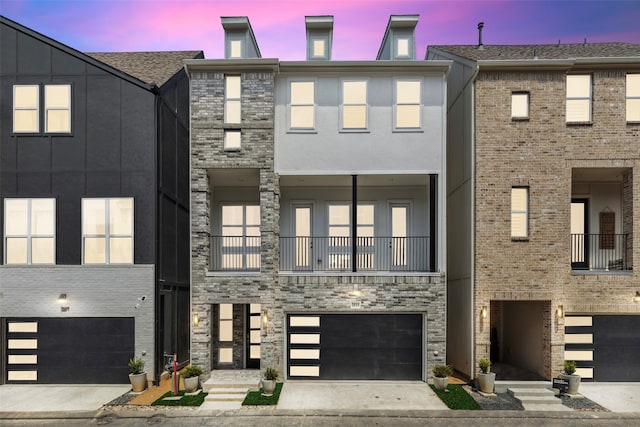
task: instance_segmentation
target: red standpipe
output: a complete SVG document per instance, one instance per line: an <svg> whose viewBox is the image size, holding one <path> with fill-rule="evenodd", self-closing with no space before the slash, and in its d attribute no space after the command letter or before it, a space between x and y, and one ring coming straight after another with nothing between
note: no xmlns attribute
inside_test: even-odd
<svg viewBox="0 0 640 427"><path fill-rule="evenodd" d="M175 353L174 352L173 359L173 394L176 395L178 394L178 387L179 389L177 366L177 358Z"/></svg>

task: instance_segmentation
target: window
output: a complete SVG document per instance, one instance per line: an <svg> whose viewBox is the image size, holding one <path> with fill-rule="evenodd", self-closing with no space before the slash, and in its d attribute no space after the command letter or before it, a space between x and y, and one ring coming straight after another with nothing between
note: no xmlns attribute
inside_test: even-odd
<svg viewBox="0 0 640 427"><path fill-rule="evenodd" d="M529 92L513 92L511 98L511 115L512 119L525 119L529 118Z"/></svg>
<svg viewBox="0 0 640 427"><path fill-rule="evenodd" d="M14 85L13 112L14 112L13 129L14 133L34 133L39 132L39 85Z"/></svg>
<svg viewBox="0 0 640 427"><path fill-rule="evenodd" d="M71 133L71 85L44 85L44 105L45 133ZM40 85L14 85L13 115L13 129L14 133L36 133L40 132Z"/></svg>
<svg viewBox="0 0 640 427"><path fill-rule="evenodd" d="M416 80L397 80L396 85L395 129L416 129L421 127L421 82Z"/></svg>
<svg viewBox="0 0 640 427"><path fill-rule="evenodd" d="M241 149L241 130L224 130L224 150L232 151L236 151Z"/></svg>
<svg viewBox="0 0 640 427"><path fill-rule="evenodd" d="M293 129L314 129L314 109L315 105L314 96L315 95L314 91L315 85L313 81L307 82L295 81L290 83L291 93L290 127Z"/></svg>
<svg viewBox="0 0 640 427"><path fill-rule="evenodd" d="M133 229L134 207L132 198L94 198L82 200L83 264L127 264L133 263Z"/></svg>
<svg viewBox="0 0 640 427"><path fill-rule="evenodd" d="M311 53L311 57L317 59L326 59L327 57L326 48L326 44L325 39L321 38L312 38Z"/></svg>
<svg viewBox="0 0 640 427"><path fill-rule="evenodd" d="M627 74L626 79L626 122L640 122L640 74Z"/></svg>
<svg viewBox="0 0 640 427"><path fill-rule="evenodd" d="M225 93L224 116L224 123L230 123L237 124L241 123L241 80L240 76L229 76L225 76Z"/></svg>
<svg viewBox="0 0 640 427"><path fill-rule="evenodd" d="M5 264L55 264L55 199L49 198L35 199L5 199L4 212L5 260Z"/></svg>
<svg viewBox="0 0 640 427"><path fill-rule="evenodd" d="M233 304L219 304L219 345L218 363L233 363L233 349L232 345L233 339Z"/></svg>
<svg viewBox="0 0 640 427"><path fill-rule="evenodd" d="M329 268L334 269L344 270L351 268L351 209L349 204L334 204L329 206ZM374 250L375 246L374 237L374 205L370 204L358 204L357 221L357 268L362 269L370 269L374 268Z"/></svg>
<svg viewBox="0 0 640 427"><path fill-rule="evenodd" d="M524 238L528 237L528 188L522 187L513 187L511 190L511 238Z"/></svg>
<svg viewBox="0 0 640 427"><path fill-rule="evenodd" d="M367 129L367 81L343 81L342 88L343 101L342 106L342 129Z"/></svg>
<svg viewBox="0 0 640 427"><path fill-rule="evenodd" d="M71 105L71 89L69 85L45 85L45 128L47 133L69 133L71 130L71 118L70 113Z"/></svg>
<svg viewBox="0 0 640 427"><path fill-rule="evenodd" d="M566 122L570 123L591 122L591 75L567 75L566 82Z"/></svg>
<svg viewBox="0 0 640 427"><path fill-rule="evenodd" d="M409 50L409 39L405 37L401 37L396 39L396 56L399 58L408 58L410 57Z"/></svg>
<svg viewBox="0 0 640 427"><path fill-rule="evenodd" d="M232 39L229 43L229 58L242 58L242 40L240 39Z"/></svg>
<svg viewBox="0 0 640 427"><path fill-rule="evenodd" d="M222 268L233 270L259 270L260 266L260 248L261 244L260 225L260 209L259 205L223 205L222 210Z"/></svg>

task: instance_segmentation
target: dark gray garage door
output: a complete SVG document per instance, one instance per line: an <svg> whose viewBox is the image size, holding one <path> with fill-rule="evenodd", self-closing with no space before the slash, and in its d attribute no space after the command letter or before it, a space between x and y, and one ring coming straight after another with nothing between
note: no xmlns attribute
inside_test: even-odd
<svg viewBox="0 0 640 427"><path fill-rule="evenodd" d="M134 318L38 318L34 319L7 319L7 342L7 383L82 384L116 384L128 382L128 359L134 355Z"/></svg>
<svg viewBox="0 0 640 427"><path fill-rule="evenodd" d="M588 376L584 379L602 382L631 381L640 381L640 315L595 315L591 316L567 316L566 324L579 326L565 326L565 347L567 358L571 359L573 355L577 355L578 368L583 368Z"/></svg>
<svg viewBox="0 0 640 427"><path fill-rule="evenodd" d="M288 373L290 378L340 379L347 380L422 380L423 336L421 314L323 314L321 315L289 315L288 320Z"/></svg>

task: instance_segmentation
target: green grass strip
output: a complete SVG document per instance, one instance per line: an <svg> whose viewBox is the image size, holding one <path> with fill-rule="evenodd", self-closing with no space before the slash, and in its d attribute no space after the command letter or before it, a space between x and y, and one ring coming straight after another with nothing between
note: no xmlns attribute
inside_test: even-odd
<svg viewBox="0 0 640 427"><path fill-rule="evenodd" d="M181 399L177 400L162 400L166 397L170 397L174 396L172 391L169 391L163 395L151 404L153 406L161 405L164 406L200 406L203 402L208 393L202 392L196 395L192 396L185 396L185 390L180 390L177 396L181 396Z"/></svg>
<svg viewBox="0 0 640 427"><path fill-rule="evenodd" d="M283 383L277 383L276 388L272 396L262 396L262 390L249 392L242 403L243 406L256 405L276 405L278 402L280 394L282 389Z"/></svg>
<svg viewBox="0 0 640 427"><path fill-rule="evenodd" d="M449 384L447 387L447 391L439 391L432 385L430 385L431 388L442 401L452 410L480 410L481 408L477 402L472 398L460 384Z"/></svg>

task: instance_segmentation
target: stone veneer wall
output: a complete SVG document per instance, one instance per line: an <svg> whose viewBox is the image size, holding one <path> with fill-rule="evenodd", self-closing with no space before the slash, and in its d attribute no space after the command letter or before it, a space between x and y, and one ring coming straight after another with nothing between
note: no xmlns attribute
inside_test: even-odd
<svg viewBox="0 0 640 427"><path fill-rule="evenodd" d="M224 152L223 147L224 126L223 114L224 74L215 72L197 72L192 75L191 211L192 223L192 310L199 315L199 325L192 328L192 363L201 365L208 374L217 356L213 344L217 318L214 304L226 303L239 304L259 303L269 316L269 325L262 330L261 367L274 366L284 373L285 314L299 312L420 312L426 314L427 326L426 368L429 377L432 365L446 362L446 281L444 275L370 276L329 276L307 275L294 276L278 275L279 257L279 224L280 216L278 176L274 173L273 120L273 75L269 73L242 73L242 124L236 126L242 128L242 150L238 152ZM226 275L219 273L207 273L209 268L211 224L210 213L212 194L218 183L209 182L207 169L239 168L259 170L259 188L261 212L261 272L253 274ZM363 292L361 309L351 310L348 293L356 283Z"/></svg>
<svg viewBox="0 0 640 427"><path fill-rule="evenodd" d="M640 313L640 304L632 304L631 298L640 280L636 271L625 275L603 274L572 274L570 264L570 211L572 168L640 168L640 125L625 123L625 73L621 71L593 71L593 107L592 124L565 124L565 71L513 72L485 72L479 74L476 83L475 212L475 319L479 319L481 307L490 307L490 301L510 300L519 301L550 301L550 309L545 320L545 336L549 336L550 345L543 360L551 360L551 366L544 366L545 375L550 378L561 371L564 348L564 318L557 319L554 313L557 306L562 304L566 313ZM529 239L512 240L510 236L510 192L512 186L527 186L529 190ZM633 233L633 248L639 247L640 220L635 213L640 211L640 184L627 177L625 195L632 193L632 205L624 210L637 216L627 225ZM513 121L510 114L512 91L530 91L530 119ZM489 356L490 329L475 322L475 367L480 358ZM638 265L640 251L634 249L633 265Z"/></svg>

